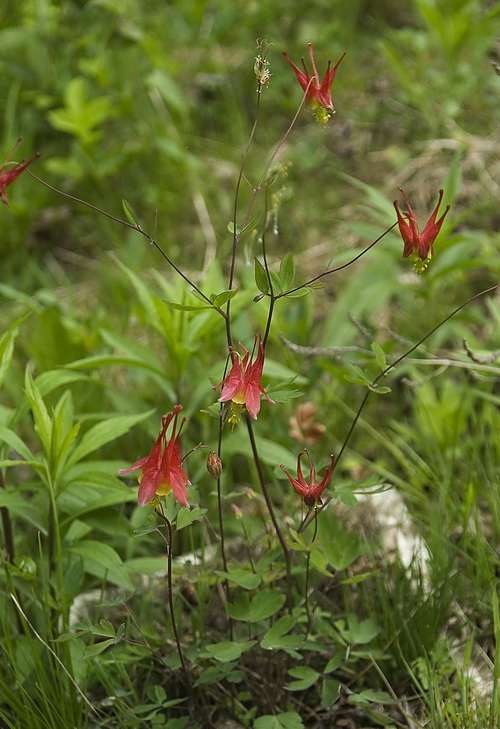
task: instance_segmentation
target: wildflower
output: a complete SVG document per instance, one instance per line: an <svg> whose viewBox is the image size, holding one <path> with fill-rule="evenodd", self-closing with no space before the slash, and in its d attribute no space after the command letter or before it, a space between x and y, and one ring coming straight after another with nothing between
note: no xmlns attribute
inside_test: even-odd
<svg viewBox="0 0 500 729"><path fill-rule="evenodd" d="M230 423L237 423L245 407L252 418L256 419L260 409L260 394L264 395L270 403L275 403L266 393L260 383L264 364L264 347L259 333L256 337L258 341L258 351L254 362L250 362L250 354L242 344L238 343L244 354L243 359L235 350L231 349L234 358L231 371L228 376L213 389L217 389L222 386L221 395L218 402L232 401L232 413L229 419Z"/></svg>
<svg viewBox="0 0 500 729"><path fill-rule="evenodd" d="M322 505L321 496L328 485L330 481L335 461L335 457L330 454L331 464L326 470L323 479L318 483L316 483L316 473L308 452L305 448L304 451L298 454L297 467L297 479L294 479L287 471L283 464L280 467L290 481L296 492L302 497L305 504L309 509L315 509L318 505ZM302 472L301 463L301 459L305 452L309 461L310 473L310 483L306 482Z"/></svg>
<svg viewBox="0 0 500 729"><path fill-rule="evenodd" d="M255 59L254 68L254 72L257 79L257 92L260 93L263 87L268 87L272 75L269 70L269 62L267 59L267 55L272 44L270 44L264 39L257 39L257 49L259 52Z"/></svg>
<svg viewBox="0 0 500 729"><path fill-rule="evenodd" d="M37 152L29 161L22 163L11 163L10 158L14 153L21 142L23 138L19 138L14 146L13 150L8 156L4 163L0 167L0 197L5 205L9 206L6 190L9 185L13 183L22 172L41 155ZM9 164L15 164L14 168L7 170L3 169Z"/></svg>
<svg viewBox="0 0 500 729"><path fill-rule="evenodd" d="M403 196L407 206L407 211L402 214L398 207L398 202L394 200L394 205L397 215L398 227L404 243L403 258L412 255L414 262L414 267L417 273L422 273L427 266L431 258L434 254L433 245L436 238L439 233L444 220L450 208L449 204L438 221L436 219L441 202L443 197L444 191L440 190L437 204L427 222L423 231L420 233L414 214L406 196L402 188L398 188Z"/></svg>
<svg viewBox="0 0 500 729"><path fill-rule="evenodd" d="M140 507L152 501L154 506L157 502L153 497L165 495L172 491L176 500L183 506L188 507L186 487L191 484L182 467L182 463L179 438L183 425L187 418L183 418L179 430L177 431L178 412L182 409L182 405L176 405L172 413L162 417L162 428L149 456L140 459L128 469L120 469L119 473L123 475L140 469L138 500ZM166 431L173 420L170 438L167 444Z"/></svg>
<svg viewBox="0 0 500 729"><path fill-rule="evenodd" d="M206 464L207 470L211 476L215 479L219 479L222 473L222 463L220 457L216 451L210 450L208 455Z"/></svg>
<svg viewBox="0 0 500 729"><path fill-rule="evenodd" d="M332 101L331 92L331 87L333 83L337 69L345 54L344 52L333 68L329 59L326 71L321 84L314 60L313 46L310 42L308 45L313 73L310 77L303 56L301 60L304 72L296 66L285 52L282 53L292 67L299 82L303 90L306 94L308 104L314 110L317 120L321 123L325 123L335 112Z"/></svg>

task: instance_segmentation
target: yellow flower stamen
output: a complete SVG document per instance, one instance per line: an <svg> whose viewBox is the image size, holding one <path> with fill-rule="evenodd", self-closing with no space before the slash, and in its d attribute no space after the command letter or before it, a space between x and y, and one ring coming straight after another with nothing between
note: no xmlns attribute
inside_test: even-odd
<svg viewBox="0 0 500 729"><path fill-rule="evenodd" d="M228 418L228 422L234 425L240 422L240 418L241 414L245 411L245 406L236 402L233 400L230 407L230 414Z"/></svg>
<svg viewBox="0 0 500 729"><path fill-rule="evenodd" d="M327 122L336 111L329 111L323 107L319 106L314 111L316 119L319 123L323 124Z"/></svg>

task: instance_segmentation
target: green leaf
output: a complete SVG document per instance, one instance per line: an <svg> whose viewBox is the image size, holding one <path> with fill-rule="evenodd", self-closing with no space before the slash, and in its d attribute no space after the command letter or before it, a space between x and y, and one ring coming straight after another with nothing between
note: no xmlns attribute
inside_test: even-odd
<svg viewBox="0 0 500 729"><path fill-rule="evenodd" d="M10 448L21 455L27 461L35 459L29 448L15 432L3 425L0 425L0 440L7 444Z"/></svg>
<svg viewBox="0 0 500 729"><path fill-rule="evenodd" d="M371 571L352 576L352 577L341 580L341 584L357 584L362 582L368 579L375 577L379 574L377 570Z"/></svg>
<svg viewBox="0 0 500 729"><path fill-rule="evenodd" d="M279 275L281 287L282 291L286 291L292 287L295 277L295 264L293 254L289 251L282 260L280 264Z"/></svg>
<svg viewBox="0 0 500 729"><path fill-rule="evenodd" d="M112 583L129 590L133 590L134 586L131 581L119 555L114 549L104 542L99 542L92 540L86 540L71 545L67 547L68 551L83 558L85 571L101 579L106 579Z"/></svg>
<svg viewBox="0 0 500 729"><path fill-rule="evenodd" d="M64 461L79 432L80 422L73 424L74 412L72 397L70 391L66 390L59 400L54 410L52 422L51 445L51 463L55 472Z"/></svg>
<svg viewBox="0 0 500 729"><path fill-rule="evenodd" d="M227 290L220 293L214 298L213 303L214 307L218 307L219 308L223 306L228 301L232 299L236 296L240 289L230 289L232 290Z"/></svg>
<svg viewBox="0 0 500 729"><path fill-rule="evenodd" d="M109 118L114 116L119 112L108 96L97 97L90 94L86 79L81 76L76 76L69 81L64 91L64 100L65 106L49 111L47 115L50 123L54 128L75 136L85 145L92 144L100 138L100 134L95 130Z"/></svg>
<svg viewBox="0 0 500 729"><path fill-rule="evenodd" d="M177 531L189 525L198 520L200 520L207 511L207 509L201 508L195 508L191 509L185 508L181 508L178 513L176 523Z"/></svg>
<svg viewBox="0 0 500 729"><path fill-rule="evenodd" d="M305 286L298 289L285 294L284 297L289 298L302 298L306 296L311 294L311 288L306 286Z"/></svg>
<svg viewBox="0 0 500 729"><path fill-rule="evenodd" d="M278 390L273 387L266 390L270 396L272 392L272 399L277 403L286 403L292 400L300 397L304 394L303 391L295 389Z"/></svg>
<svg viewBox="0 0 500 729"><path fill-rule="evenodd" d="M391 392L391 388L390 388L386 386L381 386L376 384L374 385L369 385L369 390L377 394L385 394Z"/></svg>
<svg viewBox="0 0 500 729"><path fill-rule="evenodd" d="M320 677L321 674L307 666L300 666L290 669L288 672L292 677L298 679L285 685L285 690L294 691L304 690L315 684Z"/></svg>
<svg viewBox="0 0 500 729"><path fill-rule="evenodd" d="M25 315L15 320L11 325L8 330L4 332L0 338L0 386L2 386L5 375L10 365L10 364L14 350L14 344L19 326L26 318L30 313L26 313Z"/></svg>
<svg viewBox="0 0 500 729"><path fill-rule="evenodd" d="M93 625L89 628L91 633L106 637L115 637L115 630L111 622L102 618L97 625Z"/></svg>
<svg viewBox="0 0 500 729"><path fill-rule="evenodd" d="M75 373L67 369L58 369L44 372L36 378L36 385L41 395L46 396L59 387L62 387L77 382L88 379L87 376L79 373Z"/></svg>
<svg viewBox="0 0 500 729"><path fill-rule="evenodd" d="M144 317L151 326L163 336L165 333L165 327L159 314L156 303L155 298L151 293L149 288L142 278L133 272L121 262L119 258L113 255L112 259L123 272L130 282L139 300L144 312ZM163 304L163 309L167 308Z"/></svg>
<svg viewBox="0 0 500 729"><path fill-rule="evenodd" d="M183 311L200 312L206 310L210 310L214 307L210 304L200 305L191 305L181 304L169 301L165 302L174 309L179 311Z"/></svg>
<svg viewBox="0 0 500 729"><path fill-rule="evenodd" d="M379 712L369 708L366 705L363 710L366 715L373 721L377 724L381 726L385 726L395 729L394 720L390 717Z"/></svg>
<svg viewBox="0 0 500 729"><path fill-rule="evenodd" d="M134 225L140 228L138 217L134 209L130 203L124 198L122 198L122 205L126 216L129 222Z"/></svg>
<svg viewBox="0 0 500 729"><path fill-rule="evenodd" d="M25 390L33 415L35 424L35 428L48 458L50 456L51 448L51 420L49 416L44 402L38 388L33 379L29 369L27 366L25 377Z"/></svg>
<svg viewBox="0 0 500 729"><path fill-rule="evenodd" d="M252 590L258 587L261 582L261 576L252 572L252 571L238 568L234 568L226 572L217 569L216 574L234 583L247 590Z"/></svg>
<svg viewBox="0 0 500 729"><path fill-rule="evenodd" d="M344 659L344 656L339 652L329 660L323 671L324 675L330 673L336 670L341 666Z"/></svg>
<svg viewBox="0 0 500 729"><path fill-rule="evenodd" d="M313 548L310 553L310 566L323 575L327 577L331 577L331 573L327 566L327 562L325 557L321 550Z"/></svg>
<svg viewBox="0 0 500 729"><path fill-rule="evenodd" d="M342 570L349 566L360 556L361 550L359 539L354 533L340 533L333 539L321 544L322 551L330 564L337 570Z"/></svg>
<svg viewBox="0 0 500 729"><path fill-rule="evenodd" d="M333 679L325 679L322 686L321 693L321 707L326 709L330 707L338 700L340 693L341 683Z"/></svg>
<svg viewBox="0 0 500 729"><path fill-rule="evenodd" d="M383 691L377 691L368 689L359 693L352 694L348 697L350 702L361 705L372 703L383 704L391 704L395 703L394 701L388 693Z"/></svg>
<svg viewBox="0 0 500 729"><path fill-rule="evenodd" d="M348 631L346 631L345 636L350 642L360 644L366 644L371 642L380 632L381 628L371 618L361 621L356 615L350 614L348 617Z"/></svg>
<svg viewBox="0 0 500 729"><path fill-rule="evenodd" d="M88 646L84 649L81 660L84 661L94 657L98 655L115 643L115 639L108 639L90 646Z"/></svg>
<svg viewBox="0 0 500 729"><path fill-rule="evenodd" d="M254 721L253 729L303 729L304 725L300 716L295 712L286 712L275 715L265 715L258 718Z"/></svg>
<svg viewBox="0 0 500 729"><path fill-rule="evenodd" d="M246 592L236 596L234 603L227 603L227 609L228 615L234 619L249 622L257 622L268 618L275 614L284 604L286 597L284 593L277 588L262 589L251 601Z"/></svg>
<svg viewBox="0 0 500 729"><path fill-rule="evenodd" d="M255 282L258 289L264 294L269 293L269 282L268 277L266 271L264 267L257 257L255 260Z"/></svg>
<svg viewBox="0 0 500 729"><path fill-rule="evenodd" d="M270 270L269 273L274 292L275 293L279 293L282 291L281 286L281 281L277 272Z"/></svg>
<svg viewBox="0 0 500 729"><path fill-rule="evenodd" d="M373 342L371 346L376 358L378 364L381 371L386 369L387 364L386 355L382 348L377 342Z"/></svg>
<svg viewBox="0 0 500 729"><path fill-rule="evenodd" d="M294 650L300 648L304 642L304 637L299 635L286 635L298 623L293 616L287 615L282 617L268 630L260 644L263 649L268 650Z"/></svg>
<svg viewBox="0 0 500 729"><path fill-rule="evenodd" d="M251 648L256 642L254 639L243 643L239 643L230 641L226 641L216 644L207 645L206 648L209 654L219 661L223 663L229 662L237 659L245 652Z"/></svg>
<svg viewBox="0 0 500 729"><path fill-rule="evenodd" d="M233 235L236 229L237 234L241 236L246 232L254 227L261 214L259 210L250 221L242 228L237 225L235 230L234 222L230 221L227 226L228 231Z"/></svg>
<svg viewBox="0 0 500 729"><path fill-rule="evenodd" d="M353 375L349 374L344 374L344 378L349 381L357 384L361 384L371 386L372 380L373 378L368 374L363 371L360 367L353 365L350 366L352 372L354 373Z"/></svg>
<svg viewBox="0 0 500 729"><path fill-rule="evenodd" d="M122 335L114 331L106 329L100 329L99 333L103 340L115 350L125 354L146 364L154 371L164 377L164 368L159 359L150 346L140 343L137 339Z"/></svg>
<svg viewBox="0 0 500 729"><path fill-rule="evenodd" d="M112 417L101 422L90 428L83 436L79 444L73 451L68 459L68 467L75 464L89 454L95 451L109 442L114 440L128 432L133 426L151 416L155 411L151 410L144 413L133 415Z"/></svg>
<svg viewBox="0 0 500 729"><path fill-rule="evenodd" d="M105 354L107 355L95 355L72 362L65 366L69 369L91 369L103 366L131 366L147 370L164 377L164 371L144 359L119 355ZM86 379L86 377L80 374L79 379Z"/></svg>

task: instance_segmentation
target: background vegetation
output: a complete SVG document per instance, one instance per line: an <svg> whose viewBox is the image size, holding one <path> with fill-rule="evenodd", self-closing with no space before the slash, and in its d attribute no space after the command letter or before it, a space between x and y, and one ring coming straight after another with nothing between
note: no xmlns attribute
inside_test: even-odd
<svg viewBox="0 0 500 729"><path fill-rule="evenodd" d="M401 185L424 223L442 187L452 208L436 246L437 257L421 278L401 258L401 239L393 230L371 252L307 297L278 301L266 356L265 386L288 382L279 406L263 405L257 426L258 444L279 516L295 553L293 614L283 610L284 569L257 483L244 424L225 436L223 489L230 564L231 602L226 607L218 551L217 499L200 450L189 457L190 502L201 507L180 516L168 499L166 511L175 524L174 603L192 677L185 687L167 606L164 545L148 508L136 507L136 485L120 482L116 472L150 451L161 416L181 401L190 419L183 435L183 452L201 442L217 447L213 384L220 381L227 350L223 321L212 312L181 311L164 302L198 303L153 247L135 232L55 193L25 172L9 190L10 207L0 209L1 294L0 435L2 527L0 725L10 728L221 726L228 719L256 729L344 726L498 727L499 627L497 587L500 534L499 483L500 431L498 379L500 304L498 292L478 299L447 321L385 379L392 392L370 398L331 483L332 501L308 532L297 534L302 509L278 465L292 469L305 442L290 432L289 420L303 400L314 402L324 438L308 446L321 475L331 452L339 453L365 391L354 365L366 369L370 381L382 367L379 346L392 362L470 297L499 282L500 112L499 3L476 0L329 0L287 1L199 0L5 0L0 9L0 108L2 148L5 156L18 136L25 139L16 156L42 153L30 170L55 187L122 218L124 197L169 256L209 295L226 289L235 185L257 106L253 66L257 39L268 39L272 79L261 99L260 118L238 201L244 211L274 146L281 140L301 100L301 91L280 51L298 60L313 41L319 68L347 51L332 89L337 115L322 128L304 108L280 152L268 249L273 269L292 250L299 283L350 260L395 222L393 202ZM378 546L381 534L361 507L364 492L391 488L401 497L429 551L428 560L407 567ZM233 302L234 338L248 344L266 321L265 301L255 303L254 256L260 254L258 230L243 238L236 276L241 291ZM286 347L279 335L310 350Z"/></svg>

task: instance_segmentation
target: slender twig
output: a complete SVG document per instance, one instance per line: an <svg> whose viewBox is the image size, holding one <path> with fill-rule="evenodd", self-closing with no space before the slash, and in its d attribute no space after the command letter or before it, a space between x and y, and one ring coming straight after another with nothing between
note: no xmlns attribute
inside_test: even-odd
<svg viewBox="0 0 500 729"><path fill-rule="evenodd" d="M388 233L398 224L395 222L376 239L371 243L362 251L347 262L337 267L327 270L304 283L286 292L282 292L276 296L276 299L282 298L286 296L309 286L322 278L342 270L350 266L366 254L370 250Z"/></svg>
<svg viewBox="0 0 500 729"><path fill-rule="evenodd" d="M28 170L26 171L43 185L57 194L87 207L101 215L121 225L137 232L145 237L148 241L160 254L168 264L199 296L225 319L227 313L218 307L214 306L212 302L181 269L177 266L156 241L153 236L149 235L139 224L134 224L117 217L94 205L84 200L56 188Z"/></svg>
<svg viewBox="0 0 500 729"><path fill-rule="evenodd" d="M276 298L274 292L267 256L266 240L267 230L268 200L268 189L267 187L265 197L265 202L264 225L262 235L262 251L264 266L266 272L270 295L270 300L266 326L263 338L263 346L266 347L267 341L270 331Z"/></svg>
<svg viewBox="0 0 500 729"><path fill-rule="evenodd" d="M449 358L435 358L430 353L426 359L418 358L406 358L406 363L427 366L452 367L494 374L499 374L499 366L491 366L483 363L494 363L500 356L500 352L493 352L492 354L484 357L478 355L474 355L473 362ZM344 354L353 352L354 353L365 354L373 358L373 351L357 346L343 346L323 347L305 346L299 345L289 340L280 332L278 335L280 339L287 348L299 355L306 356L334 357L338 359ZM352 364L363 364L362 360L352 361ZM407 339L401 343L408 344Z"/></svg>
<svg viewBox="0 0 500 729"><path fill-rule="evenodd" d="M309 593L310 573L310 569L311 549L308 549L306 557L306 572L305 595L305 604L308 621L307 623L306 636L307 641L308 636L311 631L313 618L310 608L309 603ZM318 529L318 525L317 512L315 509L314 514L315 518L314 520L315 524L313 536L311 542L312 545L315 542Z"/></svg>
<svg viewBox="0 0 500 729"><path fill-rule="evenodd" d="M476 294L457 307L428 332L419 341L377 374L369 387L373 388L384 377L424 343L428 339L442 326L459 312L471 303L481 297L494 291L500 287L500 283L484 290ZM364 408L372 391L368 388L360 404L337 456L333 471L335 471L347 447L353 432L358 422ZM310 518L305 520L299 529L300 532L311 522ZM328 498L319 509L322 510L327 506L330 500Z"/></svg>
<svg viewBox="0 0 500 729"><path fill-rule="evenodd" d="M238 230L237 224L238 218L238 207L240 190L246 163L251 145L253 141L259 118L260 104L261 95L257 93L257 103L255 117L245 149L240 167L235 189L233 208L233 239L231 255L230 269L227 289L230 290L233 288L236 260L236 253L241 234ZM225 322L228 347L232 347L233 345L231 326L231 318L230 314L231 308L231 299L226 304L226 318ZM249 215L248 211L241 229L243 230Z"/></svg>
<svg viewBox="0 0 500 729"><path fill-rule="evenodd" d="M254 460L261 488L274 529L281 546L286 563L287 581L287 605L291 608L292 589L290 551L287 545L276 516L271 498L269 493L263 468L260 458L256 442L252 423L249 414L245 412L245 419Z"/></svg>
<svg viewBox="0 0 500 729"><path fill-rule="evenodd" d="M500 350L493 351L488 355L479 355L472 350L466 339L463 339L463 345L466 352L469 357L472 361L476 363L487 364L494 363L500 359Z"/></svg>
<svg viewBox="0 0 500 729"><path fill-rule="evenodd" d="M364 348L357 346L343 346L323 347L305 346L299 345L289 340L280 331L278 335L280 339L286 347L297 354L304 356L338 357L344 354L351 352L373 356L373 350Z"/></svg>
<svg viewBox="0 0 500 729"><path fill-rule="evenodd" d="M172 625L175 640L179 657L187 685L190 687L190 681L182 647L180 642L175 613L173 597L172 563L173 541L173 535L171 523L164 513L162 503L155 511L165 524L167 533L167 537L158 529L167 546L167 581L168 599Z"/></svg>
<svg viewBox="0 0 500 729"><path fill-rule="evenodd" d="M413 346L378 373L371 383L371 387L375 387L377 383L418 348L428 339L442 326L464 308L477 299L499 288L500 284L497 284L476 294L460 305L444 318ZM340 459L344 453L355 426L359 418L369 396L373 390L367 390L367 391L356 414L338 455L334 468L337 468Z"/></svg>
<svg viewBox="0 0 500 729"><path fill-rule="evenodd" d="M241 230L244 230L250 219L251 214L257 198L263 187L273 163L291 132L301 110L307 98L308 85L301 102L285 133L274 149L266 165L263 173L257 185L253 190L252 196L241 226ZM235 194L233 216L233 244L228 289L232 288L234 277L236 250L242 235L237 231L237 209L239 194L244 168L249 151L256 129L260 107L260 94L258 94L257 105L257 111L244 154L243 159L238 178ZM232 341L230 317L230 301L228 301L226 308L226 329L228 346L232 346ZM264 218L264 227L267 221Z"/></svg>

